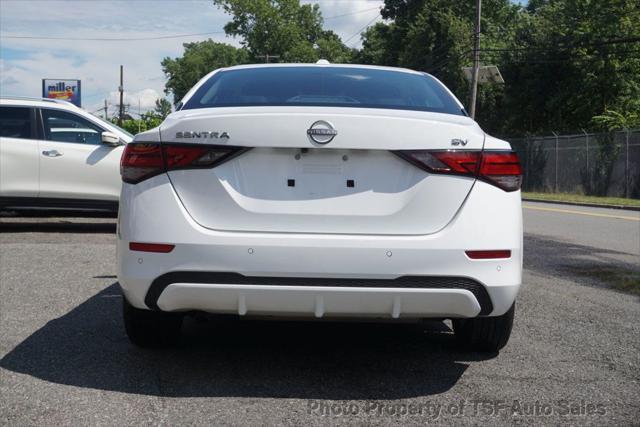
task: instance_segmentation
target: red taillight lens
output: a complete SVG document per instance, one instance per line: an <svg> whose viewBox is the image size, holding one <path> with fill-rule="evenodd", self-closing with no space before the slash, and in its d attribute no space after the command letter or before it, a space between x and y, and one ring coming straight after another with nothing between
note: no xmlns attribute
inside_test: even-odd
<svg viewBox="0 0 640 427"><path fill-rule="evenodd" d="M511 151L487 151L441 150L405 150L401 151L394 151L395 154L424 170L431 173L449 174L476 177L497 186L506 191L514 191L520 189L522 170L516 153Z"/></svg>
<svg viewBox="0 0 640 427"><path fill-rule="evenodd" d="M120 169L123 182L136 183L148 178L164 172L164 167L161 149L158 144L153 144L131 143L126 145L121 160L121 165Z"/></svg>
<svg viewBox="0 0 640 427"><path fill-rule="evenodd" d="M522 174L522 169L516 152L487 151L482 154L482 161L479 173L479 177L507 191L515 191L521 188Z"/></svg>
<svg viewBox="0 0 640 427"><path fill-rule="evenodd" d="M395 151L394 153L420 168L428 171L432 173L445 173L467 175L476 175L481 153L480 151L438 151L416 150Z"/></svg>
<svg viewBox="0 0 640 427"><path fill-rule="evenodd" d="M466 255L471 259L503 259L511 257L511 250L469 250L465 251Z"/></svg>
<svg viewBox="0 0 640 427"><path fill-rule="evenodd" d="M163 147L167 170L172 170L194 168L208 168L218 165L239 153L246 150L246 148L239 147L217 146L167 145Z"/></svg>
<svg viewBox="0 0 640 427"><path fill-rule="evenodd" d="M167 171L182 169L210 168L218 165L249 149L242 147L202 145L172 144L132 143L126 145L121 161L121 175L124 182L135 184L151 177Z"/></svg>

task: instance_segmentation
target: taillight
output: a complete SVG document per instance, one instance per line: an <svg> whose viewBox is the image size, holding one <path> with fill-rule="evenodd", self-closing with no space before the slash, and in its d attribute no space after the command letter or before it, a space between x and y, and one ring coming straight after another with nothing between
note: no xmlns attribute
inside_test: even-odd
<svg viewBox="0 0 640 427"><path fill-rule="evenodd" d="M123 181L129 183L136 183L164 172L164 167L161 149L158 144L129 143L126 146L121 159L121 166L120 170Z"/></svg>
<svg viewBox="0 0 640 427"><path fill-rule="evenodd" d="M125 149L121 161L121 175L124 182L135 184L151 177L171 170L186 169L211 168L224 162L249 149L244 147L204 145L176 144L129 143Z"/></svg>
<svg viewBox="0 0 640 427"><path fill-rule="evenodd" d="M511 151L476 151L454 150L401 150L393 153L428 172L439 174L449 174L473 177L477 177L506 191L515 191L519 189L521 184L522 170L516 153Z"/></svg>
<svg viewBox="0 0 640 427"><path fill-rule="evenodd" d="M522 180L522 169L517 154L510 151L485 151L482 155L482 161L479 172L479 178L493 184L506 191L515 191L520 189Z"/></svg>

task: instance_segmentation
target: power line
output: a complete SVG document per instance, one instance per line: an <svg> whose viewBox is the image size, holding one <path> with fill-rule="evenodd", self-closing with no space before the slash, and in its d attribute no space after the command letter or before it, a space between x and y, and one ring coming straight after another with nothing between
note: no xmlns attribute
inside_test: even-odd
<svg viewBox="0 0 640 427"><path fill-rule="evenodd" d="M45 40L56 40L79 41L141 41L156 40L188 37L218 34L224 34L224 31L217 31L213 32L173 35L149 37L127 38L85 38L63 37L18 36L0 36L0 38L11 39L22 39Z"/></svg>
<svg viewBox="0 0 640 427"><path fill-rule="evenodd" d="M534 58L530 59L523 58L517 59L511 59L507 61L502 61L502 64L557 64L571 62L582 63L586 63L598 61L602 59L601 55L588 58L573 57L561 58L539 59ZM430 74L434 74L442 69L450 63L451 61L460 59L473 51L471 50L467 50L458 55L449 56L443 60L438 62L430 67L428 71ZM640 51L633 51L618 52L610 52L608 55L635 53L640 53ZM640 59L640 56L626 56L626 59Z"/></svg>
<svg viewBox="0 0 640 427"><path fill-rule="evenodd" d="M373 8L364 9L357 11L342 14L323 18L324 20L335 19L343 17L350 16L374 10L378 10L381 8L377 7L373 7Z"/></svg>
<svg viewBox="0 0 640 427"><path fill-rule="evenodd" d="M518 52L539 51L556 51L560 49L568 50L578 47L599 46L604 45L619 44L636 43L640 42L640 37L631 37L633 38L614 39L586 44L571 46L538 47L526 48L480 48L479 51L488 54L492 53L497 54L503 52ZM550 58L544 59L534 58L529 60L523 59L511 59L505 63L557 63L573 61L582 61L588 59L577 57L568 57L566 58ZM428 72L433 73L439 71L452 61L461 59L466 55L472 52L472 50L467 50L458 55L450 56L432 65ZM623 51L612 51L604 53L603 55L618 55L628 53L636 53L630 49ZM603 56L597 56L591 60L597 60ZM634 57L629 57L629 59L637 59ZM595 56L595 54L590 54L590 56Z"/></svg>
<svg viewBox="0 0 640 427"><path fill-rule="evenodd" d="M463 51L456 55L446 57L432 65L428 71L430 73L434 73L441 70L443 68L452 60L460 60L465 56L473 52L472 46L468 46L468 49Z"/></svg>
<svg viewBox="0 0 640 427"><path fill-rule="evenodd" d="M504 64L510 63L515 64L558 64L571 62L572 63L585 63L601 61L603 59L600 57L592 57L590 58L562 58L540 59L517 59L506 62ZM625 60L626 59L640 59L640 56L626 56Z"/></svg>
<svg viewBox="0 0 640 427"><path fill-rule="evenodd" d="M196 33L146 37L131 37L109 38L105 37L95 38L42 36L6 36L0 35L0 38L11 39L45 40L78 41L141 41L158 40L189 37L219 34L225 34L225 31L213 31L215 32ZM359 14L374 10L379 10L379 7L373 7L352 12L326 17L322 19L326 20L335 19ZM362 30L350 37L347 41L359 34L370 24L367 24Z"/></svg>
<svg viewBox="0 0 640 427"><path fill-rule="evenodd" d="M378 12L373 19L372 19L363 27L357 32L355 33L343 42L345 45L352 39L356 36L359 35L372 24L379 18L381 17L380 12Z"/></svg>
<svg viewBox="0 0 640 427"><path fill-rule="evenodd" d="M572 57L570 52L556 52L560 55L565 55L559 58L552 55L537 55L532 59L564 59L568 60L584 58L584 57L601 58L612 56L616 56L640 52L640 49L627 49L623 50L616 50L604 52L600 51L596 51L588 53L574 54ZM495 60L501 58L500 53L502 52L494 52L490 51L484 53ZM527 57L521 55L514 57L509 57L511 61L527 60Z"/></svg>
<svg viewBox="0 0 640 427"><path fill-rule="evenodd" d="M544 47L533 47L511 48L481 48L480 51L485 52L499 52L532 51L550 51L562 49L573 49L587 47L623 44L640 43L640 37L627 37L625 38L621 38L598 41L599 42L583 43L576 43L563 46L559 45Z"/></svg>
<svg viewBox="0 0 640 427"><path fill-rule="evenodd" d="M640 37L628 37L624 38L610 39L596 42L562 46L533 47L519 48L480 48L479 51L488 54L492 53L497 54L503 52L518 52L541 51L547 51L568 50L578 48L594 46L611 45L635 43L640 42ZM429 72L433 72L437 71L448 64L450 61L460 59L464 56L474 51L470 48L458 55L450 56L436 63L431 66ZM626 51L611 51L606 53L606 55L616 55L631 52L633 51L624 50ZM564 59L560 61L567 61L574 60L571 58ZM520 61L514 60L513 62L522 62Z"/></svg>
<svg viewBox="0 0 640 427"><path fill-rule="evenodd" d="M257 55L256 58L263 58L265 59L265 63L270 63L270 59L279 59L280 57L280 55L271 55L267 53L268 54L262 55Z"/></svg>

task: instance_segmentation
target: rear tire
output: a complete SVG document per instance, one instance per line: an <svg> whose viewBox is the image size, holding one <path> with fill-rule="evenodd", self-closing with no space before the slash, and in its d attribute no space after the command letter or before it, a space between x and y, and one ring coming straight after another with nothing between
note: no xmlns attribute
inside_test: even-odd
<svg viewBox="0 0 640 427"><path fill-rule="evenodd" d="M510 309L503 315L495 317L481 317L466 319L452 319L453 328L457 341L466 348L474 351L487 352L497 352L503 348L508 342L512 328L515 310L515 301Z"/></svg>
<svg viewBox="0 0 640 427"><path fill-rule="evenodd" d="M152 348L168 347L177 344L180 338L183 314L147 310L135 308L123 296L123 316L126 333L131 342L139 347Z"/></svg>

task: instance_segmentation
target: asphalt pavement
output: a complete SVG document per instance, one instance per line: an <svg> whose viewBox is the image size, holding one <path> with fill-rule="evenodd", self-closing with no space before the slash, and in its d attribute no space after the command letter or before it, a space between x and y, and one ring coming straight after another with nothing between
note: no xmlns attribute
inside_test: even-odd
<svg viewBox="0 0 640 427"><path fill-rule="evenodd" d="M525 202L525 272L511 341L499 355L461 352L455 345L447 321L414 325L270 322L190 319L185 326L185 336L180 347L161 351L139 349L128 343L120 317L121 295L115 274L115 221L110 218L0 218L0 424L9 425L260 424L435 424L448 425L509 424L637 425L640 415L640 296L618 290L627 279L640 276L640 213L625 211Z"/></svg>

